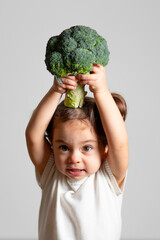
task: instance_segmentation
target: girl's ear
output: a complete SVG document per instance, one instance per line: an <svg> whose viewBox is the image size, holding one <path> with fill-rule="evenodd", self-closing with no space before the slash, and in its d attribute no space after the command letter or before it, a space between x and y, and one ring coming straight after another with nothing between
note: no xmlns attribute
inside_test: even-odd
<svg viewBox="0 0 160 240"><path fill-rule="evenodd" d="M102 154L101 158L102 156L102 161L105 161L107 157L108 151L108 145L104 146L106 147L103 146L103 150Z"/></svg>
<svg viewBox="0 0 160 240"><path fill-rule="evenodd" d="M108 145L106 145L105 148L104 152L104 156L106 159L108 152Z"/></svg>

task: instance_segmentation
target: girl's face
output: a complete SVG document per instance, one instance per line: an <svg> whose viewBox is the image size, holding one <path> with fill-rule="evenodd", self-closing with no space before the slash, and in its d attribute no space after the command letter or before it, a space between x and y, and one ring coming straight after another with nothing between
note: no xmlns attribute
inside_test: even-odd
<svg viewBox="0 0 160 240"><path fill-rule="evenodd" d="M63 174L70 178L75 180L79 180L96 172L100 168L101 164L105 157L105 151L103 146L98 140L97 136L89 121L72 120L65 122L59 122L56 126L54 130L53 137L53 147L55 162L57 169Z"/></svg>

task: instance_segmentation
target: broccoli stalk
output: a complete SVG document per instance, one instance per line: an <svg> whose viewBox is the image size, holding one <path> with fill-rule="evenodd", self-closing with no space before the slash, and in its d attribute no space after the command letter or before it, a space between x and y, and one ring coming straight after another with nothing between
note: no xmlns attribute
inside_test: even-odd
<svg viewBox="0 0 160 240"><path fill-rule="evenodd" d="M85 96L87 93L84 89L84 86L83 86L79 84L78 85L75 90L67 90L65 97L64 105L67 107L74 108L82 108L84 104L84 100Z"/></svg>
<svg viewBox="0 0 160 240"><path fill-rule="evenodd" d="M47 68L49 72L57 77L63 77L70 73L73 75L80 74L87 74L91 72L93 67L93 63L99 64L103 66L107 66L109 59L109 53L106 40L99 35L96 31L88 27L82 26L74 26L70 28L63 31L59 36L55 36L50 38L47 44L46 50L45 61ZM74 108L82 107L84 103L84 98L86 93L82 85L78 84L77 88L74 90L67 90L65 101L65 106L69 107Z"/></svg>

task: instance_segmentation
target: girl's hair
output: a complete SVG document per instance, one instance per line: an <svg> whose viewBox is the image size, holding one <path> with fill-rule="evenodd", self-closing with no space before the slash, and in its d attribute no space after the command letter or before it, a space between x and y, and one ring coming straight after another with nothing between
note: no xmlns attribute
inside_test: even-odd
<svg viewBox="0 0 160 240"><path fill-rule="evenodd" d="M101 141L104 147L105 146L107 145L107 141L106 136L104 131L99 113L94 98L89 97L85 97L85 103L83 107L81 108L75 108L77 109L69 108L64 106L64 101L61 102L58 106L46 130L46 136L49 141L52 142L52 138L54 129L56 125L60 122L65 122L71 120L78 120L82 121L89 120L89 121L91 125L94 129L98 137ZM127 106L125 101L123 97L120 95L116 93L112 93L112 96L122 116L124 121L125 121L127 113Z"/></svg>

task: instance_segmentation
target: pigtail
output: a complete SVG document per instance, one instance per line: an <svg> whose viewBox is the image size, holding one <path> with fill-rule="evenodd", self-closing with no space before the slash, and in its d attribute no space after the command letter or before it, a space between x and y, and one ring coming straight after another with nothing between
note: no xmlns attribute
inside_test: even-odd
<svg viewBox="0 0 160 240"><path fill-rule="evenodd" d="M125 99L119 94L115 93L111 93L112 96L116 104L119 109L120 112L122 116L124 121L125 121L127 113L127 105Z"/></svg>

